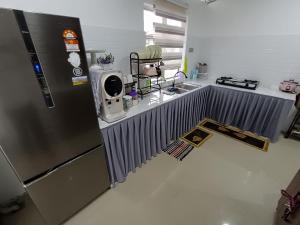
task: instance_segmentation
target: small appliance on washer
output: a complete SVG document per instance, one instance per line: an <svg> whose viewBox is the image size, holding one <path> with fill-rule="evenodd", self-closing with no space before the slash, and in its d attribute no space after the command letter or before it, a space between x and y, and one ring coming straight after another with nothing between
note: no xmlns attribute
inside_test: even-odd
<svg viewBox="0 0 300 225"><path fill-rule="evenodd" d="M122 73L119 71L110 70L112 71L103 71L99 80L99 95L101 100L100 111L100 117L107 122L113 122L120 119L125 118L126 114L123 108L123 100L122 98L124 94L123 77Z"/></svg>

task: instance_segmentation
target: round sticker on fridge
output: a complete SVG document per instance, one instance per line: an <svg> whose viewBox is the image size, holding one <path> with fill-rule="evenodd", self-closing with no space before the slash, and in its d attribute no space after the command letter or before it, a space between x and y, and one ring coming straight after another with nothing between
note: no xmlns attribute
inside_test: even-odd
<svg viewBox="0 0 300 225"><path fill-rule="evenodd" d="M78 77L81 76L82 76L83 72L81 68L79 67L73 69L73 74Z"/></svg>

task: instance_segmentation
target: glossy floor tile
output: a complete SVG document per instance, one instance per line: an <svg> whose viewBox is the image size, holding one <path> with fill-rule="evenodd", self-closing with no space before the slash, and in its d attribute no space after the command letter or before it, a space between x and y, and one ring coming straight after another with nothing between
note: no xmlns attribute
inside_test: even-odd
<svg viewBox="0 0 300 225"><path fill-rule="evenodd" d="M64 224L67 225L179 225L269 225L273 224L273 217L277 202L280 196L280 190L287 185L300 167L300 154L299 141L282 139L277 144L271 144L268 153L256 149L215 133L203 146L188 155L183 162L179 162L174 158L163 153L152 160L129 176L127 181L108 191Z"/></svg>

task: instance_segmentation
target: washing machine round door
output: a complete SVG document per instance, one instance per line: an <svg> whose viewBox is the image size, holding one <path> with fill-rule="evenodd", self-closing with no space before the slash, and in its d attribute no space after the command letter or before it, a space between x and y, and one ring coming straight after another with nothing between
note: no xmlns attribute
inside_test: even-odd
<svg viewBox="0 0 300 225"><path fill-rule="evenodd" d="M111 75L106 79L104 84L105 92L112 97L115 97L121 94L123 88L123 84L121 79L117 76L115 75Z"/></svg>

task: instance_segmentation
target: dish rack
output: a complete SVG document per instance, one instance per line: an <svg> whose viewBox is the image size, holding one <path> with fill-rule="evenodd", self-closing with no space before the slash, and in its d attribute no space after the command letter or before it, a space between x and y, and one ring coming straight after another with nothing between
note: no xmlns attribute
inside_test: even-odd
<svg viewBox="0 0 300 225"><path fill-rule="evenodd" d="M161 86L159 83L159 79L162 75L151 75L151 76L143 74L143 71L140 71L140 66L143 65L147 65L156 64L160 66L162 61L162 58L141 59L139 56L139 54L135 52L131 52L130 55L130 72L135 80L136 78L137 84L138 93L143 99L143 96L150 93L158 90L160 91L161 90ZM152 78L156 78L156 83L153 84L151 80L150 81L148 86L143 86L142 88L141 81L147 79L152 79ZM134 71L134 66L136 69L136 71Z"/></svg>

